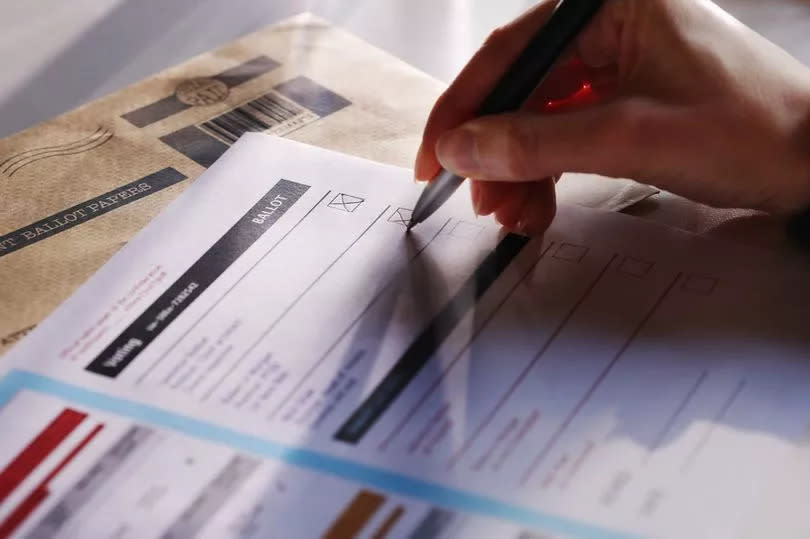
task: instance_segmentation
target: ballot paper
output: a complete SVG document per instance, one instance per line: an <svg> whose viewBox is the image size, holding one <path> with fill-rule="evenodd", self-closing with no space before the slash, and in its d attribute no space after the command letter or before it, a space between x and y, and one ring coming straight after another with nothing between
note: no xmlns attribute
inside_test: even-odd
<svg viewBox="0 0 810 539"><path fill-rule="evenodd" d="M425 120L443 84L390 55L307 13L257 31L214 51L208 52L111 95L0 141L0 294L0 355L31 330L210 165L244 132L263 131L394 165L411 166ZM611 181L584 175L569 175L558 185L561 200L619 211L657 191L627 180Z"/></svg>
<svg viewBox="0 0 810 539"><path fill-rule="evenodd" d="M532 239L503 231L488 219L474 217L464 188L426 222L405 233L420 186L412 183L409 171L262 134L247 134L6 357L0 383L0 536L39 537L317 537L519 538L580 537L740 537L761 525L781 538L810 529L805 510L787 510L786 489L810 484L806 443L810 416L810 298L806 261L710 241L631 217L574 206L562 206L549 233Z"/></svg>

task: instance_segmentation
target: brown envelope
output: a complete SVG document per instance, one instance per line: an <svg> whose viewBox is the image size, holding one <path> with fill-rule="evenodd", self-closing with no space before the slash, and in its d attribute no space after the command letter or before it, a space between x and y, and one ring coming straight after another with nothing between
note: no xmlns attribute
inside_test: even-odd
<svg viewBox="0 0 810 539"><path fill-rule="evenodd" d="M306 13L259 31L219 49L199 56L126 89L0 141L0 199L5 203L0 218L0 355L53 310L186 187L245 131L261 131L391 164L410 167L425 118L444 85L395 58ZM629 182L609 187L598 181L579 183L575 178L561 182L562 198L617 210L649 195L653 191Z"/></svg>

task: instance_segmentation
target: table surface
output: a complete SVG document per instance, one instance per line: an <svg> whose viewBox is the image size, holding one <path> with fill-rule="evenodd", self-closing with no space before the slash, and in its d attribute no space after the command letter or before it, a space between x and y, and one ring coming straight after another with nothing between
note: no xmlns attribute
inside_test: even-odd
<svg viewBox="0 0 810 539"><path fill-rule="evenodd" d="M241 0L237 3L221 0L38 0L34 2L0 2L0 57L13 60L4 64L0 95L0 136L8 135L126 86L199 53L216 47L263 26L302 11L312 11L443 81L449 82L492 29L511 19L534 3L526 0L342 0ZM810 0L718 0L720 5L810 66ZM711 229L721 217L709 209L692 207L676 199L639 209L639 214L651 214L659 221L699 232ZM746 236L752 234L745 224Z"/></svg>

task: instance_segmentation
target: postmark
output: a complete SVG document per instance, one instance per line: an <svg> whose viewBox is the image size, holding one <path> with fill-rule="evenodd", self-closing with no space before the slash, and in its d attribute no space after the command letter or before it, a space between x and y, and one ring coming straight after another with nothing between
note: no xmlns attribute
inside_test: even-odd
<svg viewBox="0 0 810 539"><path fill-rule="evenodd" d="M176 87L175 94L176 98L182 103L192 106L205 106L215 104L224 101L229 94L229 88L223 81L212 78L206 77L188 79L182 82Z"/></svg>

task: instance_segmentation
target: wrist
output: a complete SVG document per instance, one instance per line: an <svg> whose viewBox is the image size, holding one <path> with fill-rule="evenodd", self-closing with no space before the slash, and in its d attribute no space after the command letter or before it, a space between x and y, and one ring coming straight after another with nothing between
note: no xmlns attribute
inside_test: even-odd
<svg viewBox="0 0 810 539"><path fill-rule="evenodd" d="M797 108L794 112L796 116L796 122L790 138L791 148L790 153L795 159L795 166L789 176L790 184L793 188L789 192L785 202L786 213L793 214L810 209L810 70L807 70L807 75L804 80Z"/></svg>
<svg viewBox="0 0 810 539"><path fill-rule="evenodd" d="M808 76L804 94L805 96L804 103L801 108L799 124L797 126L795 136L795 152L803 158L796 178L797 194L795 198L795 204L792 209L787 224L787 232L791 239L804 248L810 247L810 76Z"/></svg>

